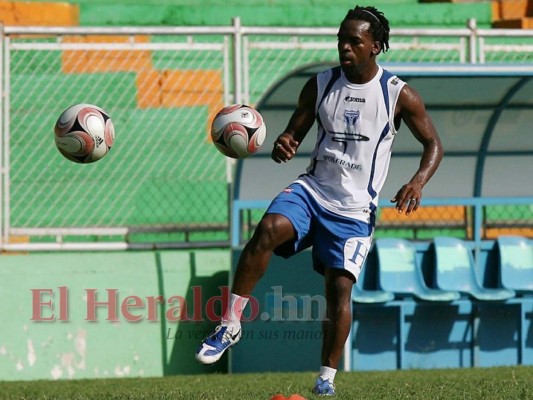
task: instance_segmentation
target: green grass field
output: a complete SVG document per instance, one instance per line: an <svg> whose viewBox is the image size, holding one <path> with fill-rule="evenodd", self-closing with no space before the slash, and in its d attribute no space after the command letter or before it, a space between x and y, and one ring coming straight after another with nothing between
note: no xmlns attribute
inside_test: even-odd
<svg viewBox="0 0 533 400"><path fill-rule="evenodd" d="M123 399L252 400L268 400L277 393L287 396L297 393L309 400L321 398L310 394L310 390L316 373L306 372L304 373L283 373L198 375L157 378L106 379L92 380L5 382L0 382L0 399L70 399ZM376 372L355 372L347 373L339 372L336 379L337 393L336 399L364 400L381 399L402 400L406 399L435 400L441 399L452 400L533 400L533 366L521 367L478 368L474 369L416 370Z"/></svg>

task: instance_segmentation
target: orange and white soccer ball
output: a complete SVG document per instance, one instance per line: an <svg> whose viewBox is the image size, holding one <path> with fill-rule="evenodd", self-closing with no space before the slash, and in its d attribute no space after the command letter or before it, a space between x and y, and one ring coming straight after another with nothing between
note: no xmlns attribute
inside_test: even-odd
<svg viewBox="0 0 533 400"><path fill-rule="evenodd" d="M55 143L59 151L63 156L72 161L85 164L94 162L102 158L108 154L114 142L115 138L114 126L109 114L99 107L91 104L77 104L68 108L61 114L54 127L55 137Z"/></svg>
<svg viewBox="0 0 533 400"><path fill-rule="evenodd" d="M235 104L223 108L216 115L212 122L211 129L211 137L215 146L221 153L230 158L239 159L245 158L256 152L260 148L264 142L266 137L266 126L262 116L259 112L250 106L239 104Z"/></svg>

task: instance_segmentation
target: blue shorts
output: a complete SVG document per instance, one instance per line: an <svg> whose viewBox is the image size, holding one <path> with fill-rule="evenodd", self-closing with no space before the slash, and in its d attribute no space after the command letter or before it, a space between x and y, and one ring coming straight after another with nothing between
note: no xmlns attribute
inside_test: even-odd
<svg viewBox="0 0 533 400"><path fill-rule="evenodd" d="M334 213L321 206L306 189L299 184L294 183L285 189L275 198L267 209L266 214L279 214L285 216L292 224L296 233L296 239L280 246L275 250L275 254L287 258L307 248L312 246L313 266L316 271L323 274L326 267L348 270L357 280L371 245L373 230L372 225L359 220L342 216Z"/></svg>

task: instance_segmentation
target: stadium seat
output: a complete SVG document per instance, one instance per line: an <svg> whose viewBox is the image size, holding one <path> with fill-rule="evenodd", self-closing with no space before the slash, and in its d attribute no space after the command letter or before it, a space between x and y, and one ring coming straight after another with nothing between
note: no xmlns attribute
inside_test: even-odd
<svg viewBox="0 0 533 400"><path fill-rule="evenodd" d="M453 290L442 290L429 288L424 281L420 268L416 260L416 249L408 240L383 238L376 240L376 247L377 253L379 274L378 272L379 289L386 291L391 292L400 297L413 297L418 300L444 302L448 302L456 300L460 298L460 294Z"/></svg>
<svg viewBox="0 0 533 400"><path fill-rule="evenodd" d="M499 236L496 242L499 258L499 270L500 282L502 286L507 289L514 290L520 294L533 294L533 246L531 241L526 238L518 236Z"/></svg>
<svg viewBox="0 0 533 400"><path fill-rule="evenodd" d="M435 255L435 268L436 266L435 281L436 287L443 290L454 290L480 301L504 301L515 297L515 291L502 288L486 288L481 285L476 273L473 254L463 241L459 239L448 237L438 237L433 239Z"/></svg>
<svg viewBox="0 0 533 400"><path fill-rule="evenodd" d="M352 294L352 301L355 303L372 305L373 304L377 305L393 301L395 297L393 293L381 290L377 287L376 278L377 273L376 269L375 254L372 249L358 278L357 283L353 285Z"/></svg>
<svg viewBox="0 0 533 400"><path fill-rule="evenodd" d="M394 295L393 293L381 290L369 290L362 288L357 284L353 286L352 295L352 301L356 303L373 304L386 303L394 300Z"/></svg>

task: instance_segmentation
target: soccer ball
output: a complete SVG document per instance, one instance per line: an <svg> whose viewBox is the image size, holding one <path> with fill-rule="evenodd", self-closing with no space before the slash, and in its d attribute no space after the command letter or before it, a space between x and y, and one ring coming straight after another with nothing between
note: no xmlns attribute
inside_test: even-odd
<svg viewBox="0 0 533 400"><path fill-rule="evenodd" d="M247 157L254 153L261 147L265 140L266 134L266 126L260 113L250 106L238 104L234 104L223 108L216 115L212 123L211 130L211 137L217 149L223 154L228 157L238 159Z"/></svg>
<svg viewBox="0 0 533 400"><path fill-rule="evenodd" d="M94 162L105 156L109 151L113 144L115 138L114 127L111 119L105 111L97 106L89 104L77 104L68 108L61 114L54 127L56 145L59 151L63 156L72 161L85 164Z"/></svg>

